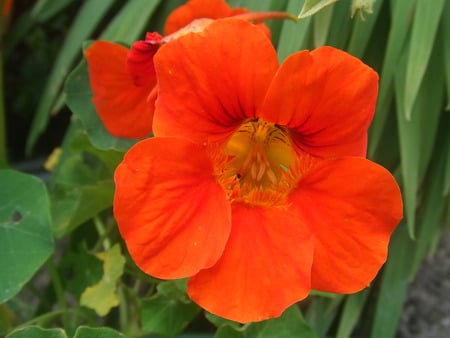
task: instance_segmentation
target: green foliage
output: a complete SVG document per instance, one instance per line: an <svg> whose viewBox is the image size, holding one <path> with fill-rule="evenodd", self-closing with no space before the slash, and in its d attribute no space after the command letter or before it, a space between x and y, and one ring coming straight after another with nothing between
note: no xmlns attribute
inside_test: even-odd
<svg viewBox="0 0 450 338"><path fill-rule="evenodd" d="M53 173L49 188L50 196L52 202L51 207L53 222L53 232L58 238L69 233L75 228L111 206L114 191L113 174L115 168L122 158L122 153L111 151L100 151L92 146L89 142L84 131L80 128L80 124L75 122L71 127L67 134L58 163Z"/></svg>
<svg viewBox="0 0 450 338"><path fill-rule="evenodd" d="M50 74L35 115L27 143L27 151L30 152L36 141L38 136L42 133L46 126L53 109L57 110L61 107L54 107L58 97L55 93L60 93L62 84L75 60L79 57L79 45L90 36L98 23L112 4L114 0L96 1L91 0L84 3L81 7L68 33Z"/></svg>
<svg viewBox="0 0 450 338"><path fill-rule="evenodd" d="M338 0L305 0L302 8L298 16L299 20L315 14L325 7L337 1Z"/></svg>
<svg viewBox="0 0 450 338"><path fill-rule="evenodd" d="M35 177L10 170L0 170L0 185L3 189L0 198L0 303L4 302L17 294L52 253L54 248L53 240L51 232L51 223L49 209L49 201L46 189L42 181Z"/></svg>
<svg viewBox="0 0 450 338"><path fill-rule="evenodd" d="M186 288L176 281L169 281L158 284L157 289L157 293L148 299L144 300L142 304L142 312L141 317L143 329L146 331L164 336L171 337L182 331L193 319L200 312L200 308L191 301L189 299L186 294Z"/></svg>
<svg viewBox="0 0 450 338"><path fill-rule="evenodd" d="M249 324L239 327L227 324L220 327L217 331L215 338L260 338L285 337L319 338L316 334L307 324L302 317L298 307L294 305L289 308L278 318L262 322Z"/></svg>
<svg viewBox="0 0 450 338"><path fill-rule="evenodd" d="M67 334L61 329L45 329L38 327L34 326L30 326L13 332L8 335L7 338L68 338ZM76 331L73 338L124 338L124 336L118 332L112 329L108 328L99 328L79 327Z"/></svg>
<svg viewBox="0 0 450 338"><path fill-rule="evenodd" d="M203 312L187 297L184 281L161 282L143 274L127 256L113 217L114 171L124 154L136 141L114 137L108 133L95 112L86 64L82 56L82 48L97 38L128 44L144 37L145 31L162 30L166 16L184 0L136 0L128 2L113 0L76 2L72 0L40 0L18 12L4 37L3 54L5 61L11 63L18 54L24 62L9 76L15 78L17 72L27 80L38 100L35 104L25 86L4 89L6 112L34 108L29 134L20 136L27 140L26 151L32 155L38 140L54 133L51 120L68 106L74 115L55 154L47 185L33 176L9 170L0 170L0 304L0 335L10 338L35 337L113 338L153 335L189 337L201 332L217 338L268 337L395 337L397 327L408 287L424 258L431 253L444 227L450 227L450 1L404 0L283 0L230 0L229 4L256 10L285 10L301 18L300 22L276 21L268 22L280 62L295 51L329 45L348 51L373 67L380 75L377 110L369 134L368 157L388 168L398 178L404 197L405 218L393 236L386 265L370 287L356 294L348 296L315 293L299 305L293 305L277 319L242 325ZM68 28L63 32L53 33L51 41L45 31L50 24ZM43 270L44 278L35 275L54 251L54 240L58 249ZM32 50L29 55L19 55L24 44ZM122 332L105 327L89 328L98 325L109 326ZM5 80L11 70L5 69Z"/></svg>

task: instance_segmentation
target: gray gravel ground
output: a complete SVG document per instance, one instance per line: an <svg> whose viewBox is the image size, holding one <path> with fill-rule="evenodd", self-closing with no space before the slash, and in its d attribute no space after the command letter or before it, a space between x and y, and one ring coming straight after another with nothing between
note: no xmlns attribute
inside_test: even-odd
<svg viewBox="0 0 450 338"><path fill-rule="evenodd" d="M450 338L450 233L446 233L441 240L434 256L424 262L415 280L410 287L400 323L397 338Z"/></svg>

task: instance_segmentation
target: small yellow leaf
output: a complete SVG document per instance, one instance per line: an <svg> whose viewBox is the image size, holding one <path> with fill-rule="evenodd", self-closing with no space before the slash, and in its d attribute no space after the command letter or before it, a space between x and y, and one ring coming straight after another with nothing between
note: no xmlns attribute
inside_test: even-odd
<svg viewBox="0 0 450 338"><path fill-rule="evenodd" d="M120 251L120 246L117 244L110 249L108 251L96 254L99 259L103 261L103 267L104 273L102 279L96 284L86 288L81 297L80 301L81 305L88 307L96 311L97 314L101 316L108 314L111 309L119 304L119 300L116 291L116 283L123 273L125 260Z"/></svg>
<svg viewBox="0 0 450 338"><path fill-rule="evenodd" d="M61 153L61 148L58 147L54 149L44 164L44 168L48 171L53 171L53 170L57 164L58 164Z"/></svg>

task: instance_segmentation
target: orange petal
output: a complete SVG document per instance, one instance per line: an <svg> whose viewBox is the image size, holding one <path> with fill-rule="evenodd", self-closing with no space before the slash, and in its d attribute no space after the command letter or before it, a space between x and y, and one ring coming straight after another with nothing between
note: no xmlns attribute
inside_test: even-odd
<svg viewBox="0 0 450 338"><path fill-rule="evenodd" d="M392 232L402 217L402 201L399 187L390 173L381 166L362 158L344 158L336 160L322 160L302 178L291 198L292 204L301 222L308 225L314 237L314 254L312 270L312 288L322 291L340 293L352 293L363 289L371 282L386 259L389 240Z"/></svg>
<svg viewBox="0 0 450 338"><path fill-rule="evenodd" d="M159 90L154 121L154 133L158 136L182 136L198 141L210 140L216 141L228 136L247 118L254 117L278 65L276 53L270 41L259 28L245 21L234 19L223 19L212 22L202 33L190 33L163 46L155 56L155 68L157 73Z"/></svg>
<svg viewBox="0 0 450 338"><path fill-rule="evenodd" d="M154 104L148 102L147 98L150 93L156 84L156 77L151 81L146 82L145 85L136 85L133 78L129 73L126 66L128 49L118 44L102 41L95 41L84 51L88 66L90 83L93 94L93 102L96 108L98 114L108 132L117 137L136 138L141 138L146 136L151 133L154 108Z"/></svg>
<svg viewBox="0 0 450 338"><path fill-rule="evenodd" d="M356 58L346 53L331 47L321 47L311 52L305 51L298 52L287 58L281 66L270 87L260 116L269 121L290 127L294 141L300 149L313 155L320 157L365 156L367 144L367 130L373 117L378 89L378 74Z"/></svg>
<svg viewBox="0 0 450 338"><path fill-rule="evenodd" d="M138 86L144 86L151 81L154 85L156 82L156 76L153 62L153 58L161 44L162 36L154 32L152 33L147 33L145 40L136 41L132 46L128 53L126 62L128 71L132 78L135 85Z"/></svg>
<svg viewBox="0 0 450 338"><path fill-rule="evenodd" d="M206 18L215 19L227 17L233 13L226 1L222 0L189 0L187 3L175 9L166 19L164 30L164 35L172 34L190 23L195 19Z"/></svg>
<svg viewBox="0 0 450 338"><path fill-rule="evenodd" d="M115 173L116 192L114 198L114 212L120 231L135 262L143 271L153 276L166 279L181 278L193 275L201 269L210 267L220 258L229 235L231 224L231 210L223 190L214 179L212 165L202 147L182 139L170 138L153 138L139 142L128 151Z"/></svg>
<svg viewBox="0 0 450 338"><path fill-rule="evenodd" d="M222 317L242 323L277 317L290 305L306 297L310 290L310 271L312 260L312 240L309 232L298 220L284 210L250 206L242 204L234 204L232 211L232 230L223 255L213 267L201 271L190 279L188 283L188 294L194 301L207 310Z"/></svg>

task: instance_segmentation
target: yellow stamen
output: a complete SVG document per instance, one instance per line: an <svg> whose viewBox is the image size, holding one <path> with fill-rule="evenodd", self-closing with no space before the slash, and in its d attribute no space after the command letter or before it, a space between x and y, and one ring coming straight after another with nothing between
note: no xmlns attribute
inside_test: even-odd
<svg viewBox="0 0 450 338"><path fill-rule="evenodd" d="M223 147L211 152L218 182L223 186L231 202L243 202L251 205L274 206L281 207L286 206L286 198L288 194L297 184L301 176L299 157L292 147L288 129L260 119L253 119L245 122L230 138Z"/></svg>

